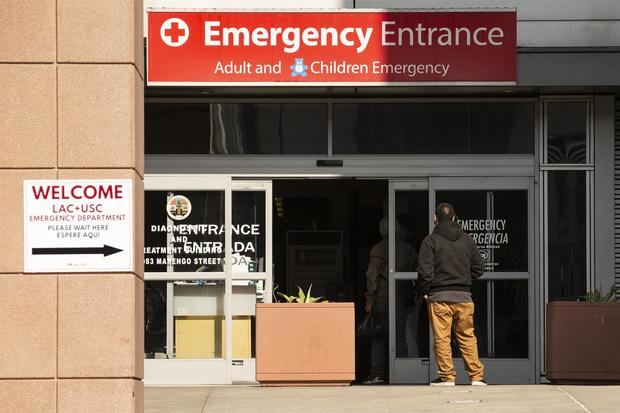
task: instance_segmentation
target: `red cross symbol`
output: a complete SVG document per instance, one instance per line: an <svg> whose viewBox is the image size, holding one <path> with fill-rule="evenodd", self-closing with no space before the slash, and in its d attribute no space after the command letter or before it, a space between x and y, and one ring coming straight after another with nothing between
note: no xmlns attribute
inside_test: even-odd
<svg viewBox="0 0 620 413"><path fill-rule="evenodd" d="M163 42L169 46L174 47L178 47L184 44L188 40L190 32L189 28L185 22L181 19L177 18L170 18L163 23L160 30L160 35Z"/></svg>
<svg viewBox="0 0 620 413"><path fill-rule="evenodd" d="M165 35L171 38L172 43L177 43L180 36L184 36L185 34L185 30L181 28L179 28L179 26L178 22L174 22L170 25L172 26L168 29L165 29Z"/></svg>

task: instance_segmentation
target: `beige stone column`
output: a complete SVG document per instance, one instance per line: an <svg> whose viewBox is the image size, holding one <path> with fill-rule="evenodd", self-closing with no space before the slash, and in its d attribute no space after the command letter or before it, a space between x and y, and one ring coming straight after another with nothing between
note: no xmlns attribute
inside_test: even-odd
<svg viewBox="0 0 620 413"><path fill-rule="evenodd" d="M141 255L143 248L143 157L143 21L141 0L3 0L0 12L0 206L0 363L0 412L135 412L143 410L143 266ZM25 274L23 259L23 179L65 179L128 178L134 181L134 221L135 269L134 273Z"/></svg>

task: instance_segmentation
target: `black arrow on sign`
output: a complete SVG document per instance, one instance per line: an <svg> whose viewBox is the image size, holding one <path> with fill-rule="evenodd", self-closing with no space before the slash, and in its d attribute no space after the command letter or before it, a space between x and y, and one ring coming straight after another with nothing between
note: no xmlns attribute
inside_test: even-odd
<svg viewBox="0 0 620 413"><path fill-rule="evenodd" d="M108 256L123 251L123 250L103 244L105 245L101 248L95 247L89 247L61 248L32 248L32 255L66 255L89 254L103 254L104 256Z"/></svg>

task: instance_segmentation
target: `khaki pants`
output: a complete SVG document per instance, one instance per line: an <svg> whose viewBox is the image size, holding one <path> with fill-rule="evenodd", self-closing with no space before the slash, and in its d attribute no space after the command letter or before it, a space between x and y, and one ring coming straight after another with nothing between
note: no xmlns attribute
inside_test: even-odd
<svg viewBox="0 0 620 413"><path fill-rule="evenodd" d="M477 341L474 332L473 318L474 306L472 302L466 303L428 302L429 315L434 337L434 349L437 361L439 377L444 381L455 381L456 375L452 358L451 345L451 334L453 321L459 348L464 361L465 368L471 380L484 380L484 368L478 357Z"/></svg>

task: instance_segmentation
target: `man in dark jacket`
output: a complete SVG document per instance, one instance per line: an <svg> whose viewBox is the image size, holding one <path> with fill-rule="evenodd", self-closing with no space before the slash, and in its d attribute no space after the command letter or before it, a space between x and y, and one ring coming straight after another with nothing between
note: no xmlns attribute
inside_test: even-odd
<svg viewBox="0 0 620 413"><path fill-rule="evenodd" d="M418 258L418 292L427 299L429 316L434 336L434 349L437 361L439 378L432 382L431 385L454 385L456 377L451 350L451 335L453 324L461 354L472 385L486 385L484 378L484 368L479 359L473 322L474 306L471 296L470 287L473 279L479 278L484 273L484 262L473 239L464 232L456 220L454 209L450 204L442 203L435 210L434 218L435 230L422 241Z"/></svg>

